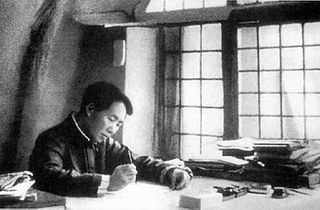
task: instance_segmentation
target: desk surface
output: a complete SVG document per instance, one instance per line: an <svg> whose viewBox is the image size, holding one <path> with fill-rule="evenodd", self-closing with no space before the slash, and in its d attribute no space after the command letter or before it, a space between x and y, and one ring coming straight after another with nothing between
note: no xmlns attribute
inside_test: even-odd
<svg viewBox="0 0 320 210"><path fill-rule="evenodd" d="M188 192L200 192L206 190L212 190L212 187L216 185L221 186L230 186L230 184L239 184L239 182L201 177L194 177L188 187L179 191L172 191L167 187L147 182L139 182L136 184L132 184L122 191L115 194L108 194L102 197L96 198L78 198L66 197L66 209L70 210L105 209L128 209L145 210L143 209L162 210L168 209L171 210L181 210L186 209L179 207L179 195ZM318 210L320 203L320 188L315 190L307 189L298 189L301 191L308 193L309 195L300 194L292 192L287 198L281 199L277 199L271 198L271 195L248 194L244 196L230 200L224 201L216 206L214 209L223 210L237 209L238 210L286 210Z"/></svg>

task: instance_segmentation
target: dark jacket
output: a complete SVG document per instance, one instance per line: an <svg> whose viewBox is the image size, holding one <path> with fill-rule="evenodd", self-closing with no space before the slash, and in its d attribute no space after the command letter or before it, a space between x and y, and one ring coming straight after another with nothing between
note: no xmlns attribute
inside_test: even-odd
<svg viewBox="0 0 320 210"><path fill-rule="evenodd" d="M70 115L63 122L54 127L47 130L40 134L36 141L32 154L30 157L29 169L34 175L36 182L35 188L61 195L88 196L95 196L98 188L101 183L101 174L111 175L116 167L130 162L129 155L131 152L127 147L111 139L99 144L94 144L86 139L77 128ZM146 156L134 156L133 160L137 168L138 174L138 178L156 181L166 182L166 178L160 176L164 176L172 166L165 163L161 160Z"/></svg>

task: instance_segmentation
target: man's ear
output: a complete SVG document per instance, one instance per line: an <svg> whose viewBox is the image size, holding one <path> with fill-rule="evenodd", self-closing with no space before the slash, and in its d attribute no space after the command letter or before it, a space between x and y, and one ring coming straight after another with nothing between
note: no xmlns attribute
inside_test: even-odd
<svg viewBox="0 0 320 210"><path fill-rule="evenodd" d="M91 116L91 115L95 110L95 104L93 103L89 103L86 107L86 114L87 116Z"/></svg>

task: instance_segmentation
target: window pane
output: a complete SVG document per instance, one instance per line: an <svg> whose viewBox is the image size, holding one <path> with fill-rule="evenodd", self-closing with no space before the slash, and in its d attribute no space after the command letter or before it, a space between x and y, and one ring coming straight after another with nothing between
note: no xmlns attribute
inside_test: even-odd
<svg viewBox="0 0 320 210"><path fill-rule="evenodd" d="M186 51L187 50L200 50L200 26L198 25L194 26L190 26L182 27L182 50Z"/></svg>
<svg viewBox="0 0 320 210"><path fill-rule="evenodd" d="M264 138L281 138L280 125L280 117L261 117L261 137Z"/></svg>
<svg viewBox="0 0 320 210"><path fill-rule="evenodd" d="M290 115L288 116L297 115L303 115L304 113L304 98L303 94L283 94L282 97L282 109L283 115Z"/></svg>
<svg viewBox="0 0 320 210"><path fill-rule="evenodd" d="M315 22L313 23L307 23L304 25L305 29L305 44L309 45L312 44L320 44L320 22Z"/></svg>
<svg viewBox="0 0 320 210"><path fill-rule="evenodd" d="M279 54L279 49L264 49L260 50L260 69L264 70L277 69L275 70L280 69Z"/></svg>
<svg viewBox="0 0 320 210"><path fill-rule="evenodd" d="M239 91L242 92L258 92L258 77L257 72L239 72Z"/></svg>
<svg viewBox="0 0 320 210"><path fill-rule="evenodd" d="M165 9L166 11L177 10L182 10L183 8L183 0L165 0Z"/></svg>
<svg viewBox="0 0 320 210"><path fill-rule="evenodd" d="M178 105L179 105L179 81L175 80L166 80L165 83L165 105L169 106Z"/></svg>
<svg viewBox="0 0 320 210"><path fill-rule="evenodd" d="M170 54L166 55L166 57L165 75L166 79L170 78L171 79L175 78L179 78L180 64L180 60L179 55L175 54Z"/></svg>
<svg viewBox="0 0 320 210"><path fill-rule="evenodd" d="M181 157L183 160L187 160L191 158L195 158L200 156L200 137L198 136L186 135L182 135L181 138Z"/></svg>
<svg viewBox="0 0 320 210"><path fill-rule="evenodd" d="M205 159L213 158L217 158L222 156L222 151L220 150L218 150L216 143L217 141L221 141L222 139L223 138L213 137L202 137L202 152L201 157Z"/></svg>
<svg viewBox="0 0 320 210"><path fill-rule="evenodd" d="M227 0L204 0L205 4L205 7L217 7L226 6L227 4Z"/></svg>
<svg viewBox="0 0 320 210"><path fill-rule="evenodd" d="M258 114L258 95L256 94L240 94L239 97L239 109L240 115L254 115Z"/></svg>
<svg viewBox="0 0 320 210"><path fill-rule="evenodd" d="M215 135L222 136L223 134L223 120L224 116L223 113L223 109L209 109L205 108L203 109L202 110L202 134Z"/></svg>
<svg viewBox="0 0 320 210"><path fill-rule="evenodd" d="M150 0L150 1L146 9L146 11L147 13L152 12L159 12L164 10L163 5L164 7L164 0Z"/></svg>
<svg viewBox="0 0 320 210"><path fill-rule="evenodd" d="M282 68L285 69L302 69L303 67L303 52L302 47L298 47L300 48L283 48L282 51Z"/></svg>
<svg viewBox="0 0 320 210"><path fill-rule="evenodd" d="M277 25L273 25L271 26L263 26L259 27L259 45L260 47L264 47L279 46L279 26Z"/></svg>
<svg viewBox="0 0 320 210"><path fill-rule="evenodd" d="M166 50L179 50L180 48L180 31L178 27L166 27L165 29L164 27L165 40L165 44Z"/></svg>
<svg viewBox="0 0 320 210"><path fill-rule="evenodd" d="M280 90L280 76L279 78L280 72L278 71L274 72L260 72L260 91L263 92L279 92Z"/></svg>
<svg viewBox="0 0 320 210"><path fill-rule="evenodd" d="M283 120L283 132L284 138L288 138L293 139L298 138L303 139L304 137L304 119L301 117L284 117Z"/></svg>
<svg viewBox="0 0 320 210"><path fill-rule="evenodd" d="M306 91L315 91L320 92L320 84L319 80L320 76L320 71L306 71L306 80L305 84L306 88Z"/></svg>
<svg viewBox="0 0 320 210"><path fill-rule="evenodd" d="M220 81L202 81L202 106L206 106L221 107L223 106L223 84L222 80Z"/></svg>
<svg viewBox="0 0 320 210"><path fill-rule="evenodd" d="M239 70L257 70L257 50L238 50L238 56Z"/></svg>
<svg viewBox="0 0 320 210"><path fill-rule="evenodd" d="M308 117L306 120L306 122L307 138L312 139L320 139L320 117Z"/></svg>
<svg viewBox="0 0 320 210"><path fill-rule="evenodd" d="M261 114L264 115L280 115L280 94L261 94L260 98L261 104Z"/></svg>
<svg viewBox="0 0 320 210"><path fill-rule="evenodd" d="M258 117L240 117L240 124L239 133L240 137L244 137L259 138L259 121Z"/></svg>
<svg viewBox="0 0 320 210"><path fill-rule="evenodd" d="M200 109L198 108L181 108L181 132L184 133L200 134Z"/></svg>
<svg viewBox="0 0 320 210"><path fill-rule="evenodd" d="M181 81L182 85L181 94L181 105L200 106L200 82L198 81Z"/></svg>
<svg viewBox="0 0 320 210"><path fill-rule="evenodd" d="M238 46L239 48L250 47L256 47L257 45L257 28L255 27L246 27L238 29Z"/></svg>
<svg viewBox="0 0 320 210"><path fill-rule="evenodd" d="M184 78L199 78L200 76L200 54L198 53L183 53L182 56L182 62L181 77Z"/></svg>
<svg viewBox="0 0 320 210"><path fill-rule="evenodd" d="M285 92L303 92L303 88L304 84L303 79L303 72L301 71L283 71L282 74L282 91Z"/></svg>
<svg viewBox="0 0 320 210"><path fill-rule="evenodd" d="M320 94L306 94L306 114L309 115L320 115Z"/></svg>
<svg viewBox="0 0 320 210"><path fill-rule="evenodd" d="M205 50L221 50L221 24L204 24L202 27L202 49Z"/></svg>
<svg viewBox="0 0 320 210"><path fill-rule="evenodd" d="M165 122L166 132L169 133L171 134L169 135L173 135L173 133L178 133L180 132L179 127L179 109L177 108L165 108L166 113L165 118Z"/></svg>
<svg viewBox="0 0 320 210"><path fill-rule="evenodd" d="M306 56L305 60L306 64L306 68L320 68L320 61L319 57L320 53L320 47L306 47L305 50L305 56Z"/></svg>
<svg viewBox="0 0 320 210"><path fill-rule="evenodd" d="M222 78L222 63L221 52L211 52L207 53L203 53L202 56L202 77L205 78Z"/></svg>
<svg viewBox="0 0 320 210"><path fill-rule="evenodd" d="M203 6L203 0L184 0L184 8L187 9L198 8L202 8Z"/></svg>
<svg viewBox="0 0 320 210"><path fill-rule="evenodd" d="M285 46L302 45L302 28L301 24L285 24L287 25L282 25L281 30L281 43L284 47Z"/></svg>

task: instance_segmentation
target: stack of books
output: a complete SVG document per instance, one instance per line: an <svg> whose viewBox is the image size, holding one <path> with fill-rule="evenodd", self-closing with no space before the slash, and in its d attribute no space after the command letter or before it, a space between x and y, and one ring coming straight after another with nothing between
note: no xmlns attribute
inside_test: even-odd
<svg viewBox="0 0 320 210"><path fill-rule="evenodd" d="M243 173L243 167L249 163L248 161L234 157L228 156L225 157L223 156L215 159L190 159L189 161L185 161L186 166L190 168L196 176L197 175L202 176L206 176L218 178L222 178L227 179L240 181L243 180L242 171Z"/></svg>
<svg viewBox="0 0 320 210"><path fill-rule="evenodd" d="M291 140L261 140L255 142L253 147L254 149L254 155L251 160L252 162L246 168L247 177L256 179L259 177L266 180L258 180L261 181L267 181L282 185L297 185L308 186L318 184L320 180L319 176L320 160L320 149L314 149L306 142ZM315 176L319 178L314 179Z"/></svg>

